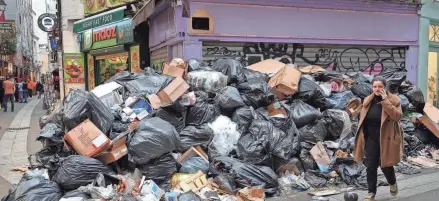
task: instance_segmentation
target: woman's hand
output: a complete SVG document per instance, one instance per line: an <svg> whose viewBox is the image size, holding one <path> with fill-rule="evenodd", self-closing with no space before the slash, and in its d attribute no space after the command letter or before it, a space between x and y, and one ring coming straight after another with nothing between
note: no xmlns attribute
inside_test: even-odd
<svg viewBox="0 0 439 201"><path fill-rule="evenodd" d="M383 100L387 99L387 94L386 89L385 91L384 89L380 91L380 94Z"/></svg>

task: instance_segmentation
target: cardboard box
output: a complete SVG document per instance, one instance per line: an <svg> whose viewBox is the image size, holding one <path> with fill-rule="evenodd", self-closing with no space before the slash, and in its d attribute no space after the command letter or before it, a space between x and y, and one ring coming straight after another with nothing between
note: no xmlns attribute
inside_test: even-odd
<svg viewBox="0 0 439 201"><path fill-rule="evenodd" d="M108 147L110 143L110 139L101 131L89 120L87 119L79 125L67 133L64 138L66 142L72 146L75 151L84 156L92 157L104 151Z"/></svg>
<svg viewBox="0 0 439 201"><path fill-rule="evenodd" d="M288 96L293 95L297 93L301 76L301 72L298 70L296 66L291 66L287 65L284 67L270 79L268 84L278 93L281 94Z"/></svg>
<svg viewBox="0 0 439 201"><path fill-rule="evenodd" d="M177 65L172 65L168 62L165 62L164 65L163 70L163 74L175 77L182 77L186 76L186 75L188 71L188 64L189 63L185 62L184 65L175 66Z"/></svg>
<svg viewBox="0 0 439 201"><path fill-rule="evenodd" d="M326 151L326 150L323 145L322 142L318 142L311 150L310 152L318 166L322 173L323 172L329 172L329 166L330 160L329 156Z"/></svg>
<svg viewBox="0 0 439 201"><path fill-rule="evenodd" d="M163 104L170 104L177 100L179 98L189 89L189 85L187 84L183 78L177 77L166 87L157 94Z"/></svg>
<svg viewBox="0 0 439 201"><path fill-rule="evenodd" d="M123 102L122 98L118 92L118 90L122 90L122 85L120 85L115 82L111 82L106 84L100 85L94 88L91 92L97 96L108 108L110 108L115 105L119 105L123 103Z"/></svg>
<svg viewBox="0 0 439 201"><path fill-rule="evenodd" d="M430 103L426 103L423 110L425 114L420 119L421 122L435 135L439 138L439 109L435 107Z"/></svg>
<svg viewBox="0 0 439 201"><path fill-rule="evenodd" d="M193 157L197 157L198 156L202 158L208 163L209 163L208 156L202 149L200 146L197 146L193 147L188 150L182 155L177 159L177 161L179 164L183 164L183 162Z"/></svg>
<svg viewBox="0 0 439 201"><path fill-rule="evenodd" d="M118 140L115 142L109 147L104 151L102 153L95 157L96 158L101 161L105 164L109 164L118 160L127 154L128 154L128 150L126 144L127 137L123 137L123 138Z"/></svg>
<svg viewBox="0 0 439 201"><path fill-rule="evenodd" d="M283 68L285 67L285 64L275 60L271 59L267 59L249 66L248 65L248 69L249 69L266 74L270 75L274 75L275 74Z"/></svg>

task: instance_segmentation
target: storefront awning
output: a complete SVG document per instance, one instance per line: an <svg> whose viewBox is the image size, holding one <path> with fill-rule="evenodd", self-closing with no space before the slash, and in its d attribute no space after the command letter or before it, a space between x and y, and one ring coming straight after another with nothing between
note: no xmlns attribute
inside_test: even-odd
<svg viewBox="0 0 439 201"><path fill-rule="evenodd" d="M145 3L143 7L137 12L133 18L132 22L133 28L137 26L143 22L147 20L147 18L151 16L154 12L155 8L155 1L153 0L149 0L149 1Z"/></svg>

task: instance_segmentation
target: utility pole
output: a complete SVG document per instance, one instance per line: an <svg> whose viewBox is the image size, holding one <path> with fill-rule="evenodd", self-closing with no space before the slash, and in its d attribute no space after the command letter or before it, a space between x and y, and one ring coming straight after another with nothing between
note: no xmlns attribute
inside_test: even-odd
<svg viewBox="0 0 439 201"><path fill-rule="evenodd" d="M58 55L57 62L59 73L60 81L60 100L63 101L65 96L64 79L63 59L63 41L62 22L62 7L61 0L57 0L57 12L58 30L57 52L58 51L57 57Z"/></svg>

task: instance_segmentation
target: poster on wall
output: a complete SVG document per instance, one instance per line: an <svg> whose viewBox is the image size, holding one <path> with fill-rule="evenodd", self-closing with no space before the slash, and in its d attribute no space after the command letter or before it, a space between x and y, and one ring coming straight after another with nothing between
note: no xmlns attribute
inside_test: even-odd
<svg viewBox="0 0 439 201"><path fill-rule="evenodd" d="M142 70L140 66L139 50L139 46L137 45L138 46L133 46L130 48L130 52L131 58L130 56L131 70L132 72L136 72L138 73L142 72Z"/></svg>
<svg viewBox="0 0 439 201"><path fill-rule="evenodd" d="M63 57L64 63L64 73L65 83L85 83L84 62L84 55L81 53L65 53Z"/></svg>
<svg viewBox="0 0 439 201"><path fill-rule="evenodd" d="M95 71L94 60L92 55L88 54L87 57L88 66L87 64L88 69L87 73L88 83L88 90L91 90L95 88Z"/></svg>
<svg viewBox="0 0 439 201"><path fill-rule="evenodd" d="M139 1L137 0L84 0L84 11L85 15L89 15L95 13L111 8L117 7L118 6L127 4L132 2Z"/></svg>

